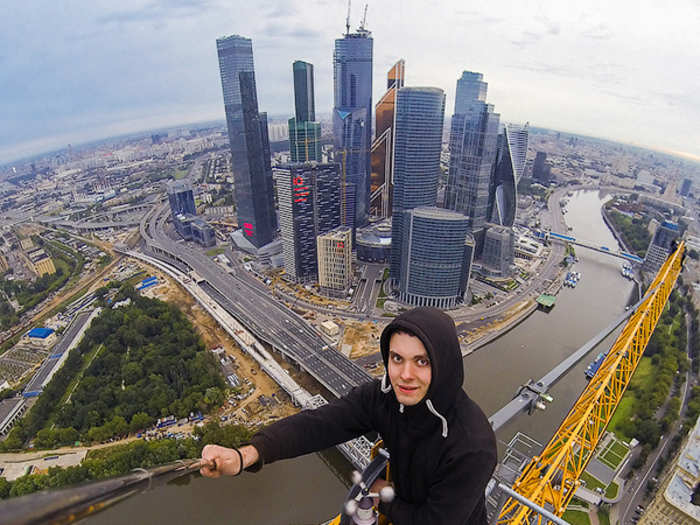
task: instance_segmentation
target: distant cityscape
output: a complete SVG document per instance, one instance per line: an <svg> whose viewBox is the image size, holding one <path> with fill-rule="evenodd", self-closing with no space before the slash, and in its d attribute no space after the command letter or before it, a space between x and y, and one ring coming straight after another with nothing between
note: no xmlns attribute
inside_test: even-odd
<svg viewBox="0 0 700 525"><path fill-rule="evenodd" d="M253 428L302 409L313 409L384 373L377 338L386 322L411 307L426 306L444 309L454 319L463 356L485 347L539 312L553 312L562 289L578 287L582 277L576 265L591 254L618 267L600 277L617 281L620 309L629 308L627 284L641 297L682 240L687 249L681 281L682 299L675 298L660 322L679 346L666 353L659 342L645 366L646 374L666 373L667 390L655 407L644 406L651 430L632 418L605 435L598 459L616 447L622 456L615 464L577 489L573 512L610 507L620 523L662 523L663 516L674 516L674 523L697 523L700 518L700 460L695 456L700 396L697 380L697 309L700 302L700 166L683 159L609 141L536 127L537 114L526 122L512 123L489 102L486 74L465 69L455 81L454 108L446 108L446 87L410 85L411 64L400 58L386 71L373 71L374 37L363 21L356 30L347 28L333 43L333 108L317 108L313 64L300 59L289 64L289 88L295 102L288 115L271 117L258 104L253 38L233 34L211 40L218 59L225 121L148 132L65 149L2 169L0 184L0 451L85 445L124 439L202 439L202 422ZM193 377L191 386L175 373L151 376L139 367L156 359L137 352L140 364L126 367L134 340L156 346L188 322L197 330L180 358ZM523 376L516 397L533 392L525 411L531 413L552 401L545 386ZM120 378L100 406L88 405L90 384L97 390L101 366ZM0 479L12 484L26 474L45 475L34 464L0 460ZM367 465L369 441L361 438L340 448L355 469ZM612 235L616 244L601 244L592 227L571 226L566 213L585 215ZM679 437L669 470L648 475L662 456L664 435ZM124 410L138 386L155 389L146 408ZM571 211L583 195L597 198L593 212ZM117 315L129 328L117 337L105 327ZM665 418L671 402L691 425ZM585 378L591 380L606 357L602 353L588 367ZM104 348L122 348L125 354L103 363ZM376 73L386 91L373 103L373 80ZM86 456L62 457L61 467L79 466ZM174 305L186 321L161 306L159 301ZM0 499L20 494L4 490L0 481ZM628 471L626 492L617 486ZM497 431L507 420L490 420ZM679 443L689 429L691 442ZM643 495L638 487L654 485Z"/></svg>

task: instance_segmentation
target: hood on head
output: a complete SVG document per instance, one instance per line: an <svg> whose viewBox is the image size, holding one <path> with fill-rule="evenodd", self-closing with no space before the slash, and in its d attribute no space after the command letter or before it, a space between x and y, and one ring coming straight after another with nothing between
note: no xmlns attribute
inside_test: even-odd
<svg viewBox="0 0 700 525"><path fill-rule="evenodd" d="M431 383L425 398L421 403L430 400L437 411L444 414L451 408L458 392L462 387L464 376L461 351L454 322L451 317L436 308L424 307L419 307L406 312L396 317L382 332L380 343L382 358L388 372L388 358L391 335L398 330L403 329L416 335L421 341L427 350L431 363Z"/></svg>

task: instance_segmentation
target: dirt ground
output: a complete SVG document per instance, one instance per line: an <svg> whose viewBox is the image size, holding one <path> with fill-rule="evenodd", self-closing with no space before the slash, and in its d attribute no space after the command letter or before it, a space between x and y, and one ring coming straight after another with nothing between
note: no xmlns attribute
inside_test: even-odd
<svg viewBox="0 0 700 525"><path fill-rule="evenodd" d="M356 322L345 320L346 321L337 320L336 323L344 327L343 336L340 343L340 348L343 344L352 346L349 357L353 359L373 354L379 351L379 339L384 326L377 323L367 322Z"/></svg>

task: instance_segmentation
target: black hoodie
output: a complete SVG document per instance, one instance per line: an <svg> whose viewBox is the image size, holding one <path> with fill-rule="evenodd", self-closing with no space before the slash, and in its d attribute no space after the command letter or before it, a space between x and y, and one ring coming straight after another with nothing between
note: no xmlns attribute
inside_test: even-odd
<svg viewBox="0 0 700 525"><path fill-rule="evenodd" d="M381 382L373 381L355 388L346 396L316 410L303 412L272 424L254 436L251 441L260 454L261 464L325 449L371 431L379 432L390 455L391 474L397 496L392 503L380 503L380 511L391 519L394 525L479 525L487 523L484 492L496 464L496 443L494 434L483 412L462 390L463 376L462 358L454 324L449 316L434 308L416 308L397 317L386 327L381 336L381 353L386 367L391 335L401 328L420 338L429 355L431 364L431 381L426 397L414 406L399 405L386 375Z"/></svg>

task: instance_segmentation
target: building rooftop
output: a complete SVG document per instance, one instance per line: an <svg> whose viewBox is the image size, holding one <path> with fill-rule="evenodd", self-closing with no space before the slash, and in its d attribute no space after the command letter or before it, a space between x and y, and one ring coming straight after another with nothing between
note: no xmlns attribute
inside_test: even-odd
<svg viewBox="0 0 700 525"><path fill-rule="evenodd" d="M700 418L698 418L685 447L681 452L670 481L664 493L664 496L667 502L673 505L686 514L692 517L700 523L700 506L694 505L691 501L694 489L700 477Z"/></svg>
<svg viewBox="0 0 700 525"><path fill-rule="evenodd" d="M30 330L27 334L30 337L44 339L51 335L54 331L53 329L41 327L37 327Z"/></svg>

